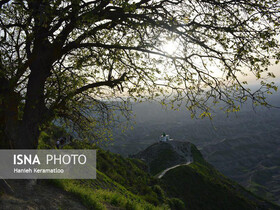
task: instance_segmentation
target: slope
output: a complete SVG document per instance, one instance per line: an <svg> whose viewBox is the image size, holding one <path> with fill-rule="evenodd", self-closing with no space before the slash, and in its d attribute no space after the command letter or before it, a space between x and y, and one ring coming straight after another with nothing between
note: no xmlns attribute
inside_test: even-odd
<svg viewBox="0 0 280 210"><path fill-rule="evenodd" d="M163 143L153 144L145 150L136 155L140 159L130 158L124 158L121 156L101 149L90 143L78 141L73 141L70 145L66 145L64 149L97 149L97 178L89 180L54 180L45 183L46 186L53 185L59 187L58 192L62 189L79 201L88 209L111 209L115 208L124 209L187 209L195 210L222 209L279 209L279 207L253 195L236 183L225 177L204 160L202 156L195 146L190 143L174 141L171 143ZM180 166L168 171L159 179L155 176L173 165L186 163L191 157L194 162L186 166ZM53 145L53 140L51 136L45 135L41 139L41 148L46 147L51 148ZM37 192L40 197L46 196L43 190ZM62 204L61 209L65 208L67 204ZM35 202L34 199L27 202Z"/></svg>
<svg viewBox="0 0 280 210"><path fill-rule="evenodd" d="M201 154L193 144L191 150L194 162L188 165L180 166L166 172L166 173L161 179L161 186L167 194L167 196L179 198L185 203L185 209L199 210L202 209L257 209L280 209L279 207L252 194L236 183L225 177L212 166L204 160ZM146 160L150 167L155 164L158 165L157 170L151 170L153 174L158 174L163 170L164 166L170 167L170 159L167 157L174 157L181 156L181 162L177 160L172 163L177 164L183 164L185 160L173 146L174 142L170 143L172 144L166 143L153 144L145 150L134 156ZM188 143L184 142L177 142L177 148L185 148ZM160 154L160 158L155 154ZM184 154L188 155L190 154L186 153Z"/></svg>

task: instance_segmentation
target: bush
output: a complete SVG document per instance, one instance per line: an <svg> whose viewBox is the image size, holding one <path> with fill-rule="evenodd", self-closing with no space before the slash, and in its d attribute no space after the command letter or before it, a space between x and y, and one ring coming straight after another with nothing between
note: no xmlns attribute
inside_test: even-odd
<svg viewBox="0 0 280 210"><path fill-rule="evenodd" d="M38 149L52 149L53 147L51 140L51 138L46 132L42 131L40 134L40 136L38 142L39 142L38 145Z"/></svg>
<svg viewBox="0 0 280 210"><path fill-rule="evenodd" d="M157 196L160 201L164 201L166 197L165 194L164 190L158 185L153 185L155 186L152 186L153 191L157 194Z"/></svg>
<svg viewBox="0 0 280 210"><path fill-rule="evenodd" d="M177 198L172 198L168 200L168 203L171 209L174 210L183 210L185 209L185 205L184 205L183 201Z"/></svg>

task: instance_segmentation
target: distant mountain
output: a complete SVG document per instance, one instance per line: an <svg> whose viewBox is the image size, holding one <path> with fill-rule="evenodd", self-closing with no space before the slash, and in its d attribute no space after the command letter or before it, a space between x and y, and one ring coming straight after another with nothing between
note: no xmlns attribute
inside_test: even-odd
<svg viewBox="0 0 280 210"><path fill-rule="evenodd" d="M270 132L262 135L253 135L241 138L231 139L225 139L224 141L206 146L201 150L207 160L223 173L227 176L243 185L260 196L265 197L280 204L280 139L279 132Z"/></svg>

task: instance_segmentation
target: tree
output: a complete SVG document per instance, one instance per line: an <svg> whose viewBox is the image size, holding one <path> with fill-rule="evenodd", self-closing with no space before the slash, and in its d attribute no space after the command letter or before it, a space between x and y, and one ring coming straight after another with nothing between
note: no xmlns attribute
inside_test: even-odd
<svg viewBox="0 0 280 210"><path fill-rule="evenodd" d="M279 60L279 44L277 40L279 29L279 2L274 0L191 0L38 0L1 0L0 5L0 44L0 96L1 144L11 148L37 148L39 131L55 119L68 119L74 124L82 126L91 123L95 126L98 121L95 116L107 117L111 110L117 103L116 97L125 101L132 98L137 100L142 99L168 98L170 102L185 101L187 108L195 114L197 109L203 110L201 116L210 116L210 102L214 104L223 101L228 111L235 111L239 109L238 105L250 98L257 104L268 105L265 99L265 93L277 88L273 83L265 82L266 77L274 77L272 73L265 74L270 63ZM249 90L239 74L245 74L244 68L248 72L252 72L261 82L260 89L254 92ZM178 46L175 53L167 52L162 48L167 42ZM103 115L90 115L88 111L92 109ZM115 103L109 103L113 98Z"/></svg>

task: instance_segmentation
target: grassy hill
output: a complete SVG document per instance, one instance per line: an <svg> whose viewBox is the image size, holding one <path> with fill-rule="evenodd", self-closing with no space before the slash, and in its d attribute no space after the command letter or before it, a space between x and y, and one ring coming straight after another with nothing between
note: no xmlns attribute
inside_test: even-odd
<svg viewBox="0 0 280 210"><path fill-rule="evenodd" d="M158 143L158 142L151 145L144 150L132 156L132 157L144 160L147 164L149 169L149 172L153 175L155 175L169 167L175 166L175 165L188 162L188 154L190 153L189 149L190 145L191 144L187 142L171 141L169 143L165 143L165 142Z"/></svg>
<svg viewBox="0 0 280 210"><path fill-rule="evenodd" d="M242 209L246 210L253 209L280 209L280 208L259 198L247 191L239 185L225 177L203 159L200 153L193 144L192 149L194 158L194 162L188 166L180 166L166 173L166 175L162 178L164 189L167 190L169 196L177 197L183 200L186 205L186 209L198 210L203 209L224 209L231 210Z"/></svg>
<svg viewBox="0 0 280 210"><path fill-rule="evenodd" d="M125 209L169 209L169 205L173 202L163 194L157 193L162 189L156 185L158 181L146 172L147 165L141 161L136 159L123 158L122 156L106 151L89 144L76 141L72 144L64 148L67 149L80 149L84 148L91 149L97 149L97 179L81 180L53 180L50 182L61 188L76 195L87 207L95 209L106 209L106 204Z"/></svg>
<svg viewBox="0 0 280 210"><path fill-rule="evenodd" d="M162 177L160 186L162 187L167 194L167 196L179 198L185 203L185 209L233 209L279 209L279 207L258 197L244 189L242 186L224 176L205 160L197 148L192 143L191 148L194 162L187 166L179 166L169 171ZM150 167L157 165L151 172L154 174L160 173L164 167L166 168L170 166L170 161L175 157L179 156L178 151L175 150L173 146L174 142L167 143L153 144L145 150L137 154L136 157L146 159ZM186 147L187 142L177 142L177 147L182 148ZM181 157L182 162L175 161L173 165L185 163L183 157Z"/></svg>
<svg viewBox="0 0 280 210"><path fill-rule="evenodd" d="M124 209L191 209L195 210L220 209L280 209L279 207L253 195L236 183L225 177L209 164L205 161L200 153L193 144L191 148L194 162L187 166L181 166L167 172L162 179L157 179L147 171L151 171L155 174L170 166L170 158L177 156L170 148L160 148L159 151L163 158L153 156L160 167L151 168L155 162L150 160L151 165L147 164L139 159L131 158L125 158L119 155L106 151L86 142L74 141L71 145L67 145L64 149L86 149L97 149L97 178L90 180L52 180L51 183L73 194L82 201L84 205L91 209L110 209L108 206ZM51 147L49 143L51 139L47 134L41 139L41 145ZM165 149L169 150L166 153ZM166 163L169 166L165 167Z"/></svg>

